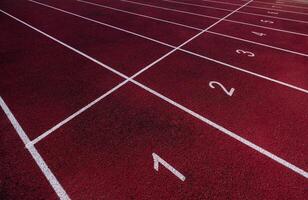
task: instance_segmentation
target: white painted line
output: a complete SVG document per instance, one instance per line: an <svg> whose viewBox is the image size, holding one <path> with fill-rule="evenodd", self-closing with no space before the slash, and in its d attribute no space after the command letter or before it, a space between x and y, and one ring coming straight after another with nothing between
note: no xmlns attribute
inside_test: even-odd
<svg viewBox="0 0 308 200"><path fill-rule="evenodd" d="M221 65L225 67L231 68L245 73L258 77L262 79L266 80L282 85L298 91L308 94L308 90L295 86L291 84L286 83L272 78L259 74L254 72L237 67L233 65L229 64L213 59L196 53L183 49L179 49L180 51L185 52L192 55L208 60L216 63Z"/></svg>
<svg viewBox="0 0 308 200"><path fill-rule="evenodd" d="M259 3L271 5L279 6L290 7L304 9L308 9L308 7L297 6L293 5L286 4L282 4L272 3L260 1L255 1L253 2ZM306 4L304 5L306 6Z"/></svg>
<svg viewBox="0 0 308 200"><path fill-rule="evenodd" d="M231 65L202 55L193 52L180 48L176 49L198 57L218 63L229 68L244 72L257 77L277 83L296 90L301 92L308 93L308 90L280 81L260 74ZM35 30L44 35L68 48L85 57L89 59L107 69L113 72L126 79L128 77L127 76L119 72L108 66L97 60L78 50L72 47L45 33L26 23L1 10L0 11L2 12L31 28ZM142 70L146 70L151 67L155 64L161 60L157 60L157 61L149 65ZM176 48L175 46L169 45L165 43L158 41L159 44L161 44L165 45L169 47ZM130 33L134 35L138 35L140 34ZM159 58L164 60L164 57ZM203 31L207 33L208 30ZM167 54L164 56L166 57L169 55ZM142 74L143 71L138 72ZM82 18L87 20L86 18L82 17ZM151 41L155 41L152 38ZM93 21L94 22L98 23L99 22ZM169 52L170 54L174 52ZM76 14L72 14L75 15L76 17ZM212 27L207 27L210 28ZM132 77L133 78L136 76Z"/></svg>
<svg viewBox="0 0 308 200"><path fill-rule="evenodd" d="M246 3L240 7L233 11L227 15L220 19L216 22L209 26L208 27L197 34L184 42L182 44L175 48L171 51L155 61L146 67L141 70L131 77L132 79L136 77L137 76L150 68L173 53L178 50L182 47L184 46L210 29L215 26L222 21L236 12L240 9L244 7L253 1L254 0L250 0L250 1Z"/></svg>
<svg viewBox="0 0 308 200"><path fill-rule="evenodd" d="M266 47L271 48L289 53L290 53L306 57L308 57L308 55L303 53L301 53L294 51L286 49L273 46L248 40L232 36L226 35L221 33L209 31L205 31L211 34L219 35L220 36L229 38L233 39L250 43ZM125 12L125 13L134 15L137 14L138 16L138 13L130 12L123 10L118 9L113 7L109 7L109 5L107 8L118 10ZM106 7L100 4L93 3L86 1L80 0L76 0L78 1L95 5L104 7ZM167 23L171 23L170 22L172 23L170 24L175 23L167 20L164 20L157 18L154 19L160 21ZM203 29L195 27L189 26L190 28L201 31ZM140 15L140 17L148 17L150 16L144 15ZM188 26L188 25L181 24L181 25ZM151 16L150 18L152 18Z"/></svg>
<svg viewBox="0 0 308 200"><path fill-rule="evenodd" d="M295 22L302 23L308 23L308 21L299 20L293 19L282 17L277 17L270 15L268 15L253 13L241 11L236 12L239 13L248 15L259 16L260 16L264 17L277 19L282 20ZM219 8L208 6L197 4L191 3L187 3L178 1L168 0L161 0L164 1L172 3L186 5L198 7L205 8L213 9L214 10L231 11L233 10L227 9Z"/></svg>
<svg viewBox="0 0 308 200"><path fill-rule="evenodd" d="M88 1L80 0L76 0L79 2L91 5L108 9L112 10L129 14L145 18L151 19L153 20L162 22L179 26L183 27L200 31L201 29L194 27L179 23L167 20L157 18L145 15L132 12L120 9L118 9L113 7L107 6L101 4L93 3Z"/></svg>
<svg viewBox="0 0 308 200"><path fill-rule="evenodd" d="M277 162L284 166L301 175L305 177L306 178L308 178L308 173L303 170L288 162L279 157L260 147L249 141L230 131L221 126L202 116L185 107L170 99L157 92L138 82L132 79L132 77L127 79L127 81L129 81L158 97L173 105L187 113L204 122L217 129L235 139L253 149L264 155ZM88 55L88 59L98 64L99 63L101 63ZM100 66L104 66L104 64L99 64ZM15 129L20 131L20 128ZM6 12L2 11L3 13L7 14ZM25 142L28 142L29 138L28 140L25 140ZM22 22L19 19L17 21ZM27 26L31 28L33 26ZM42 30L38 32L42 33ZM74 51L72 48L68 48L70 49ZM78 50L74 52L78 53ZM47 170L44 167L43 170ZM17 18L14 17L14 19L18 19ZM37 30L39 29L35 29L33 30ZM3 107L2 104L1 107ZM7 15L10 16L12 15Z"/></svg>
<svg viewBox="0 0 308 200"><path fill-rule="evenodd" d="M258 45L274 49L282 51L293 54L301 56L308 57L308 54L306 54L290 50L274 46L265 44L264 43L260 43L248 40L237 37L232 36L220 33L218 32L208 31L206 32L212 34L216 35L220 35L219 36L228 38L241 41L249 43Z"/></svg>
<svg viewBox="0 0 308 200"><path fill-rule="evenodd" d="M180 10L176 9L166 8L158 6L154 6L150 4L146 4L132 1L128 0L120 0L120 1L132 4L134 4L149 7L165 10L168 10L174 12L187 14L191 15L196 16L207 18L216 19L220 19L217 17L215 17L201 14L185 11ZM244 22L237 21L233 20L225 19L224 21L240 24L257 27L261 28L266 29L292 34L308 37L308 34L301 33L297 32L280 29L268 27Z"/></svg>
<svg viewBox="0 0 308 200"><path fill-rule="evenodd" d="M271 7L265 8L267 7L263 7L248 5L247 8L254 8L264 10L268 10L277 11L291 13L295 14L308 15L308 13L293 11L286 10L282 9L278 9ZM208 2L212 2L214 3L228 5L239 6L242 4L232 3L227 2L215 1L207 0L203 0L201 1ZM254 2L256 2L255 0Z"/></svg>
<svg viewBox="0 0 308 200"><path fill-rule="evenodd" d="M136 76L138 75L154 65L161 60L168 56L176 50L179 50L198 57L217 63L229 68L244 72L245 73L276 83L304 93L308 94L308 90L295 86L291 84L280 81L260 74L231 65L202 55L186 50L181 48L183 46L187 43L180 45L180 48L170 45L166 44L167 46L175 48L172 51L166 54L162 57L149 65L141 70L141 71L137 72ZM128 77L127 76L119 72L108 66L97 60L78 50L56 39L49 35L18 19L12 16L15 19L20 22L37 31L59 43L66 47L87 58L107 69L113 72L126 79ZM210 27L209 27L203 31L207 32ZM164 45L166 43L159 42L158 40L159 43ZM78 15L74 14L72 15L79 17ZM185 42L188 42L195 38L194 36L191 40ZM5 12L0 10L2 12L6 14ZM86 18L82 17L82 18L87 20ZM134 35L136 34L132 33L130 33ZM135 76L134 76L130 78L134 78ZM10 16L12 15L7 15Z"/></svg>
<svg viewBox="0 0 308 200"><path fill-rule="evenodd" d="M168 44L152 38L136 33L128 30L117 27L112 25L95 20L90 18L79 15L75 13L71 12L51 6L47 4L42 3L32 0L27 0L33 3L41 5L45 7L46 7L62 12L79 18L96 23L110 28L124 32L130 34L146 39L159 44L173 48L175 47L173 46Z"/></svg>
<svg viewBox="0 0 308 200"><path fill-rule="evenodd" d="M30 28L36 31L54 41L59 44L60 44L86 58L107 69L120 76L124 78L128 77L127 76L119 72L108 66L103 64L95 59L80 51L63 42L48 34L42 31L27 23L21 20L6 12L0 9L0 13L1 12L6 15L12 18Z"/></svg>
<svg viewBox="0 0 308 200"><path fill-rule="evenodd" d="M88 104L77 111L68 117L51 128L40 135L30 142L27 143L26 146L27 147L35 145L37 143L46 137L50 134L58 129L70 121L84 112L90 108L95 105L100 101L108 96L123 86L128 83L130 79L127 76L127 79L114 87L107 92L102 95Z"/></svg>
<svg viewBox="0 0 308 200"><path fill-rule="evenodd" d="M165 96L150 88L134 80L130 81L137 85L154 95L176 107L189 114L196 118L213 127L217 129L223 133L233 138L251 148L271 159L297 173L306 178L308 178L308 173L302 169L296 166L277 156L272 153L253 143L240 136L233 132L214 122L204 117L193 111L174 101Z"/></svg>
<svg viewBox="0 0 308 200"><path fill-rule="evenodd" d="M66 192L58 181L57 179L51 171L41 156L34 146L32 146L28 148L28 149L32 157L35 161L44 175L47 179L49 183L52 187L58 196L61 200L68 200L70 199ZM27 135L22 128L11 111L10 110L2 98L1 96L0 99L0 105L5 114L23 142L25 144L26 144L30 141Z"/></svg>

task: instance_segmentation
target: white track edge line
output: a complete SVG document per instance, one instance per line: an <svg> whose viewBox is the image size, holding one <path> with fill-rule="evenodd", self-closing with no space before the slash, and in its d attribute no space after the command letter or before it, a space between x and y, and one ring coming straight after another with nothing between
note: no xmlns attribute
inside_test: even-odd
<svg viewBox="0 0 308 200"><path fill-rule="evenodd" d="M61 200L68 200L70 199L66 192L61 185L41 156L34 146L29 147L31 148L27 148L32 157L33 158L40 169L57 195ZM19 123L2 98L1 96L0 98L0 105L5 114L23 142L25 144L29 143L29 139L27 135L22 128Z"/></svg>

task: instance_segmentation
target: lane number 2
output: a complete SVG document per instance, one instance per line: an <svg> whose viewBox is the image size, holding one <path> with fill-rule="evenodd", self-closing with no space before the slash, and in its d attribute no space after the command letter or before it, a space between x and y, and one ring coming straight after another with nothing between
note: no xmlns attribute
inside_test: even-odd
<svg viewBox="0 0 308 200"><path fill-rule="evenodd" d="M154 162L154 168L157 172L159 169L159 162L162 165L172 173L178 178L182 181L185 181L186 177L174 168L164 160L155 153L152 153L153 158Z"/></svg>
<svg viewBox="0 0 308 200"><path fill-rule="evenodd" d="M267 35L264 33L252 31L251 33L255 34L256 35L262 37Z"/></svg>
<svg viewBox="0 0 308 200"><path fill-rule="evenodd" d="M235 51L237 52L235 53L242 54L247 54L248 57L255 57L255 54L249 51L246 51L239 49Z"/></svg>
<svg viewBox="0 0 308 200"><path fill-rule="evenodd" d="M214 87L215 84L219 86L228 96L232 96L235 90L234 88L231 88L229 91L224 87L225 86L220 83L216 81L210 81L209 83L209 87L212 87L210 88L215 89L215 85Z"/></svg>

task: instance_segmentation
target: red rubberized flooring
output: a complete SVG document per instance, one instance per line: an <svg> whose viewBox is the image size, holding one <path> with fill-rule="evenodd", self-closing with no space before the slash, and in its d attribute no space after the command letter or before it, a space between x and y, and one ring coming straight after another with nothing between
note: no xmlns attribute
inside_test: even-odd
<svg viewBox="0 0 308 200"><path fill-rule="evenodd" d="M119 199L222 200L233 199L266 200L305 200L308 194L308 2L296 0L106 0L1 0L0 6L0 200L71 199L84 200Z"/></svg>

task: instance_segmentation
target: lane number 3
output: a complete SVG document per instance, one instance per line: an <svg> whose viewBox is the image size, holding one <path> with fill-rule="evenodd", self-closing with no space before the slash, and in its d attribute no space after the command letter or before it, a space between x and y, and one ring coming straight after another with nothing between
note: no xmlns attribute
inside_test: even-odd
<svg viewBox="0 0 308 200"><path fill-rule="evenodd" d="M212 87L210 88L215 89L215 86L213 85L218 85L228 96L232 96L234 93L235 89L233 88L232 87L229 91L224 87L225 86L220 83L216 81L210 81L209 83L209 87Z"/></svg>
<svg viewBox="0 0 308 200"><path fill-rule="evenodd" d="M163 165L163 166L176 176L178 178L182 181L185 181L186 177L178 171L164 160L155 153L152 153L153 158L154 162L154 168L157 172L159 169L159 164Z"/></svg>

